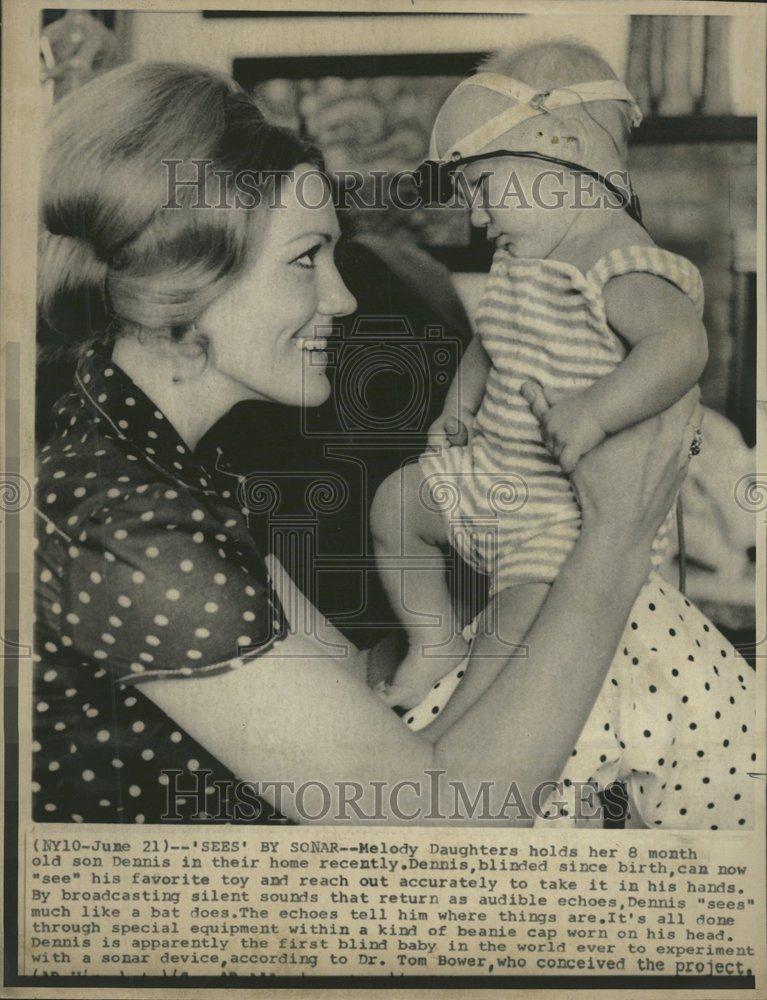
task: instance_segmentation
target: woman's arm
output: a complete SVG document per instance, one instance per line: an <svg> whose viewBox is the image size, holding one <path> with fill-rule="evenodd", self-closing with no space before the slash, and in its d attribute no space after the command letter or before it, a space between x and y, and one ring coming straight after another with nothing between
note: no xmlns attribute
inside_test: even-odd
<svg viewBox="0 0 767 1000"><path fill-rule="evenodd" d="M211 752L243 779L293 783L294 788L317 781L301 803L289 795L278 802L274 789L263 788L263 794L290 817L305 822L407 822L405 814L419 809L418 823L448 821L454 802L445 794L446 816L429 818L432 768L444 771L441 788L448 793L447 781L461 782L470 802L488 781L491 815L505 798L511 780L529 809L535 787L543 782L557 780L594 703L631 606L647 574L651 541L667 510L680 478L680 460L667 457L693 404L632 430L613 438L587 458L579 484L584 512L583 532L527 637L530 653L522 668L503 670L468 713L434 742L411 732L362 683L332 659L317 656L317 646L306 636L293 635L242 669L210 679L195 675L182 681L160 680L144 684L143 691ZM346 782L347 798L356 798L356 807L340 808L340 782ZM503 825L529 825L530 820L507 814ZM393 809L389 795L399 783L403 789ZM322 809L325 786L332 804L330 815ZM632 469L626 455L641 452ZM622 481L617 469L627 470Z"/></svg>
<svg viewBox="0 0 767 1000"><path fill-rule="evenodd" d="M353 675L370 686L368 679L369 665L369 651L358 649L334 626L325 617L299 589L275 555L269 553L264 561L287 619L294 629L299 622L302 630L307 635L313 637L323 647L322 651L328 658L332 658Z"/></svg>
<svg viewBox="0 0 767 1000"><path fill-rule="evenodd" d="M462 768L466 774L495 781L502 801L504 776L515 781L526 796L542 781L557 780L580 734L603 683L634 600L650 572L649 551L644 545L629 552L614 532L607 530L584 533L557 577L532 627L524 637L528 656L512 658L486 692L434 745L438 763L463 748ZM494 739L477 741L477 734L486 732L495 719ZM503 725L498 725L497 704L503 704ZM482 661L470 665L483 669Z"/></svg>
<svg viewBox="0 0 767 1000"><path fill-rule="evenodd" d="M470 655L464 668L465 674L446 706L434 721L421 731L421 735L435 743L481 696L505 668L514 672L529 656L528 633L550 589L549 584L524 584L500 591L488 603L478 620L478 632L471 645Z"/></svg>
<svg viewBox="0 0 767 1000"><path fill-rule="evenodd" d="M604 537L580 542L555 584L529 637L529 658L504 671L470 710L434 743L426 735L411 733L394 714L337 660L320 656L312 638L293 635L244 668L213 678L150 682L142 691L237 775L246 780L293 783L294 788L313 781L327 787L336 806L341 780L360 788L359 806L367 816L376 816L374 782L383 782L387 794L400 782L413 782L417 792L405 789L398 799L402 814L429 811L429 770L444 769L443 790L447 781L461 782L471 802L485 781L494 785L488 803L497 812L513 780L526 802L539 782L557 779L594 703L635 595L647 575L647 558L627 549L623 537ZM306 798L304 812L291 794L276 804L268 786L262 794L293 819L305 822L322 810L322 798L317 788ZM331 824L340 817L323 813L317 821ZM452 814L453 801L445 794L445 816ZM390 812L386 800L388 823L402 821ZM616 564L616 543L625 558Z"/></svg>
<svg viewBox="0 0 767 1000"><path fill-rule="evenodd" d="M545 585L528 584L498 593L484 613L478 634L473 643L464 679L440 716L421 733L424 737L434 742L453 726L482 695L504 669L518 673L525 670L529 661L531 637L536 633L532 629L542 600L536 595L539 590L548 591ZM550 403L539 386L528 382L522 389L543 427L556 404ZM574 470L573 485L588 502L589 488L583 488L584 475L588 484L591 460L587 458ZM617 483L625 479L625 471L616 466L612 475ZM626 460L633 462L641 460L638 450L634 455L624 452ZM487 619L498 624L491 632L486 629ZM604 579L608 579L616 566L606 568ZM601 457L610 451L610 445L602 445ZM554 604L546 603L547 620ZM566 568L567 573L573 572L569 562ZM518 593L526 590L531 592L528 596ZM620 524L616 526L618 532L623 531ZM620 442L622 449L627 439ZM695 389L694 399L699 395ZM553 602L558 600L555 592Z"/></svg>

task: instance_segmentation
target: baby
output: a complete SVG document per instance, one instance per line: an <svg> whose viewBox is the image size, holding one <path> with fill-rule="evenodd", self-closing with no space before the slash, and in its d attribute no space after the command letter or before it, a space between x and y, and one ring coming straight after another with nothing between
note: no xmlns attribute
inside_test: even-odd
<svg viewBox="0 0 767 1000"><path fill-rule="evenodd" d="M579 532L580 514L568 477L582 457L609 435L668 408L696 384L707 361L707 336L701 321L703 294L699 273L687 260L655 247L626 193L620 198L609 178L621 177L626 192L627 137L642 116L626 89L597 52L579 43L538 44L513 54L497 53L450 95L435 121L432 142L433 158L458 161L463 189L471 197L473 225L485 227L497 250L476 318L477 331L447 396L443 414L430 430L431 451L382 484L372 510L380 576L408 634L411 647L390 688L382 693L388 703L409 708L421 702L431 687L467 654L467 642L454 624L445 575L423 560L448 540L466 561L489 576L491 599L502 593L520 634L528 629ZM673 513L656 540L652 563L659 566ZM460 427L467 443L451 448L446 437ZM403 571L402 557L421 557L419 567Z"/></svg>
<svg viewBox="0 0 767 1000"><path fill-rule="evenodd" d="M514 639L522 642L580 531L580 511L567 475L605 437L668 408L694 387L708 359L700 275L689 261L656 247L640 220L625 172L628 132L642 117L628 91L596 52L578 43L559 42L494 56L450 95L434 124L431 160L451 161L471 202L473 225L485 227L497 250L477 315L477 334L465 353L442 414L430 431L431 451L383 482L373 504L372 523L380 575L410 639L410 649L384 699L405 708L404 724L420 730L440 714L455 690L463 711L480 696L512 652L497 623L513 621ZM748 664L697 608L657 573L673 511L654 542L652 572L635 602L609 672L561 779L569 797L579 781L603 788L620 779L627 786L633 816L646 826L741 829L750 818L753 702ZM486 642L464 681L469 640L454 626L441 549L448 541L468 563L489 576L490 601L482 616ZM550 798L545 820L569 824L577 810L569 798L563 810Z"/></svg>

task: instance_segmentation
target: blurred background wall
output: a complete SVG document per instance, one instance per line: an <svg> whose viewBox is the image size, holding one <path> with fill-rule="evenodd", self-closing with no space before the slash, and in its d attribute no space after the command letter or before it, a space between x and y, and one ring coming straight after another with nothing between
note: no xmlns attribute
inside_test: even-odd
<svg viewBox="0 0 767 1000"><path fill-rule="evenodd" d="M168 57L167 38L174 38L173 56L228 70L233 59L247 54L264 56L403 52L454 51L459 38L466 48L490 49L521 44L545 37L574 37L595 46L621 77L625 76L629 53L630 15L489 15L477 14L470 17L428 16L408 19L407 30L402 29L402 18L295 18L286 30L285 18L205 18L196 14L132 13L131 18L132 58L149 59ZM748 17L732 18L729 42L733 112L737 114L756 114L759 98L759 76L758 55Z"/></svg>

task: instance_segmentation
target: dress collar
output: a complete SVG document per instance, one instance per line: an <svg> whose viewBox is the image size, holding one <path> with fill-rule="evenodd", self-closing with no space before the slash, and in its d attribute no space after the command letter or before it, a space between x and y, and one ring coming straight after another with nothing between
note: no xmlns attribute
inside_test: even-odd
<svg viewBox="0 0 767 1000"><path fill-rule="evenodd" d="M181 484L209 495L221 494L220 483L216 484L217 470L211 472L186 445L172 424L154 403L104 351L89 349L80 360L75 374L75 388L80 398L82 415L101 424L103 433L110 439L118 441L122 449L137 454L167 477ZM70 417L67 429L73 434L77 432L76 424L79 416Z"/></svg>

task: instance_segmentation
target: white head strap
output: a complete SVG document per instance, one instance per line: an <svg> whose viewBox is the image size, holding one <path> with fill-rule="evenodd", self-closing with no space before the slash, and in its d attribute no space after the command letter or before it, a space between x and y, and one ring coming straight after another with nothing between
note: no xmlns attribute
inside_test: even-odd
<svg viewBox="0 0 767 1000"><path fill-rule="evenodd" d="M624 84L617 80L608 80L580 83L548 91L538 91L524 83L500 74L480 73L461 81L450 96L468 86L481 87L503 95L515 101L513 106L498 114L463 137L440 155L436 142L436 127L439 115L432 131L429 160L449 160L457 154L462 157L475 155L500 136L523 121L564 107L597 101L613 100L626 102L631 106L632 126L637 127L642 121L642 113L633 97Z"/></svg>

